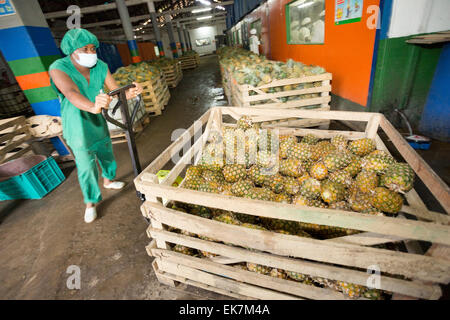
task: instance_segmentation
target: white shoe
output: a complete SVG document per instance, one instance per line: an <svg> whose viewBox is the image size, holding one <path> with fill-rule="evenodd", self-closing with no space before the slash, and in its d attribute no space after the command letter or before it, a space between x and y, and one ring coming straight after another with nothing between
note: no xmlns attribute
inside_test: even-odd
<svg viewBox="0 0 450 320"><path fill-rule="evenodd" d="M104 185L105 188L110 189L120 190L121 189L125 186L125 183L123 182L118 181L114 181L107 185Z"/></svg>
<svg viewBox="0 0 450 320"><path fill-rule="evenodd" d="M92 207L90 208L86 208L84 219L86 223L90 223L94 221L97 217L96 207Z"/></svg>

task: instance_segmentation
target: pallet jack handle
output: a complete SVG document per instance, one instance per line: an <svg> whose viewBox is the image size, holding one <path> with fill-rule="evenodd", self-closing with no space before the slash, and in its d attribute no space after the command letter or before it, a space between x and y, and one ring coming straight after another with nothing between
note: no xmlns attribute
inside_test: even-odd
<svg viewBox="0 0 450 320"><path fill-rule="evenodd" d="M135 134L133 128L134 121L140 106L142 98L141 95L137 96L137 100L135 104L130 117L126 95L126 91L131 88L135 88L135 84L131 84L117 89L112 91L108 93L109 97L118 96L118 100L117 104L113 107L112 114L113 116L120 107L123 122L120 122L113 118L108 114L108 110L103 109L103 115L107 121L119 127L125 131L126 138L134 172L134 176L137 177L142 171L139 159L135 141ZM137 191L137 196L141 201L145 201L145 196Z"/></svg>

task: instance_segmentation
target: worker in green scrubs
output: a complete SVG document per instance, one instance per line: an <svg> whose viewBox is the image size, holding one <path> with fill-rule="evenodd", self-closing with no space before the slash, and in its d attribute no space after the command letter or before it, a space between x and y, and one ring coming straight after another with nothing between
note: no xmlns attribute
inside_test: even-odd
<svg viewBox="0 0 450 320"><path fill-rule="evenodd" d="M95 205L102 200L101 192L98 182L98 171L97 160L100 165L104 182L104 187L110 189L122 189L126 183L115 180L117 166L113 152L112 145L107 124L102 114L102 109L108 109L111 98L103 92L104 84L110 91L119 88L108 69L107 64L97 58L96 50L99 46L99 42L95 35L84 29L72 29L66 33L61 43L61 50L67 56L54 62L49 69L52 85L57 92L61 103L61 111L63 135L73 152L78 172L78 177L86 206L84 221L88 223L93 222L97 216ZM142 92L142 87L134 81L135 87L127 90L127 99L134 98Z"/></svg>

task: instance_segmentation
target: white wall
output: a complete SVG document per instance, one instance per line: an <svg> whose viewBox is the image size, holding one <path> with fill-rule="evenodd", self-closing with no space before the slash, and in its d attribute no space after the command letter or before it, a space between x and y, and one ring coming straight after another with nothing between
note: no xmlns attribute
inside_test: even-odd
<svg viewBox="0 0 450 320"><path fill-rule="evenodd" d="M216 49L216 45L215 36L223 34L223 32L226 28L225 24L221 23L213 26L205 26L198 28L189 30L190 35L193 49L201 55L212 54ZM196 46L195 39L201 39L206 38L209 37L211 41L211 44L207 46Z"/></svg>
<svg viewBox="0 0 450 320"><path fill-rule="evenodd" d="M450 0L394 0L393 4L391 20L388 36L390 38L401 37L418 34L450 30Z"/></svg>

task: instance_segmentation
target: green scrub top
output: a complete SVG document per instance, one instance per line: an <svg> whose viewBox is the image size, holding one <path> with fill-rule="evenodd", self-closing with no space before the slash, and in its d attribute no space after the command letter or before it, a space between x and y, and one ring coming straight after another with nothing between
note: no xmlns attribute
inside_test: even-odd
<svg viewBox="0 0 450 320"><path fill-rule="evenodd" d="M52 86L57 92L61 105L61 112L63 132L63 136L72 149L85 150L94 149L96 143L109 138L109 131L105 120L102 114L94 114L80 109L76 107L60 92L51 80ZM66 73L79 88L81 94L94 103L96 96L100 94L104 84L107 75L108 65L99 59L95 67L90 69L90 80L89 85L86 79L75 67L70 60L70 55L55 61L48 70L58 69Z"/></svg>

